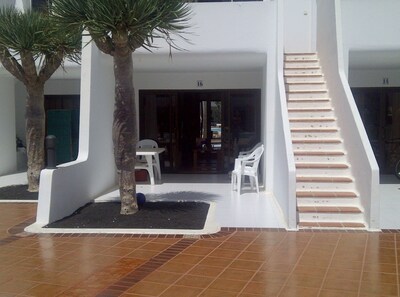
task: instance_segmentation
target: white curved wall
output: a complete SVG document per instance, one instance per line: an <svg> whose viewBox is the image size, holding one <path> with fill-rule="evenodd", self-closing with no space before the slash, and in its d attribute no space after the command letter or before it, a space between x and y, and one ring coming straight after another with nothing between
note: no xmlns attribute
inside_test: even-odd
<svg viewBox="0 0 400 297"><path fill-rule="evenodd" d="M37 219L36 223L42 225L63 218L101 194L116 185L112 138L112 125L114 98L114 83L113 68L108 66L111 57L100 53L96 46L92 43L83 48L82 59L81 104L79 155L76 161L60 165L55 169L44 169L41 174ZM84 38L84 42L89 42L88 38Z"/></svg>

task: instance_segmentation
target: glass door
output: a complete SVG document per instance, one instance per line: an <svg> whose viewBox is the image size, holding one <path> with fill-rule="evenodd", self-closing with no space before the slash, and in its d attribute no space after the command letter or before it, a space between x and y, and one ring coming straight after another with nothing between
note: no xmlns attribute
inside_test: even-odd
<svg viewBox="0 0 400 297"><path fill-rule="evenodd" d="M165 148L165 152L160 155L160 165L163 172L173 172L178 165L177 162L178 158L177 141L179 139L177 125L177 99L176 94L169 92L165 92L157 93L144 91L140 92L139 107L140 114L139 119L140 126L139 133L139 139L152 139L156 141L159 147Z"/></svg>
<svg viewBox="0 0 400 297"><path fill-rule="evenodd" d="M260 140L260 90L206 90L202 91L184 90L172 90L170 91L140 91L139 95L140 125L140 139L149 138L157 141L160 147L166 147L166 152L160 155L162 170L166 172L193 173L220 173L227 172L233 169L234 160L237 156L239 151L249 149Z"/></svg>
<svg viewBox="0 0 400 297"><path fill-rule="evenodd" d="M400 158L400 144L398 141L400 137L400 90L397 88L353 88L352 91L361 117L380 169L381 174L393 174L395 161Z"/></svg>

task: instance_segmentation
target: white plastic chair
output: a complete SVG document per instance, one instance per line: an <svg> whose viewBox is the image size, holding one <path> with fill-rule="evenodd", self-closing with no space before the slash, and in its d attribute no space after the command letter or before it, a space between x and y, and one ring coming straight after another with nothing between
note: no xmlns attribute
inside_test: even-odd
<svg viewBox="0 0 400 297"><path fill-rule="evenodd" d="M256 143L250 150L244 151L240 151L238 155L238 158L242 158L242 157L250 155L251 153L255 151L255 149L261 146L262 145L264 145L260 142Z"/></svg>
<svg viewBox="0 0 400 297"><path fill-rule="evenodd" d="M151 139L144 139L137 142L137 148L158 148L158 146L157 142ZM138 169L143 169L147 170L150 174L149 170L153 168L148 168L147 162L145 157L141 156L137 156L136 164L135 168ZM156 173L158 179L161 179L161 174L160 163L158 154L156 154L152 159L152 165L156 170L155 169Z"/></svg>
<svg viewBox="0 0 400 297"><path fill-rule="evenodd" d="M261 143L261 146L257 147L253 152L246 156L235 159L235 167L232 173L231 180L232 190L237 190L240 195L242 184L243 182L244 184L245 176L248 176L250 183L252 190L255 184L257 193L259 193L258 176L258 166L261 158L264 151L264 147Z"/></svg>

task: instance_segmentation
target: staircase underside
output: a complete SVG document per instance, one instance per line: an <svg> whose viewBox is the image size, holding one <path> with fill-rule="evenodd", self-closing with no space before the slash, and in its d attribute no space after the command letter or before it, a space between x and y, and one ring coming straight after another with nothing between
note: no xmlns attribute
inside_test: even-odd
<svg viewBox="0 0 400 297"><path fill-rule="evenodd" d="M296 192L298 219L298 228L365 229L364 215L351 171L351 165L346 154L345 144L340 132L335 113L323 73L316 53L293 53L285 55L285 66L284 73L288 107L288 111L296 169Z"/></svg>

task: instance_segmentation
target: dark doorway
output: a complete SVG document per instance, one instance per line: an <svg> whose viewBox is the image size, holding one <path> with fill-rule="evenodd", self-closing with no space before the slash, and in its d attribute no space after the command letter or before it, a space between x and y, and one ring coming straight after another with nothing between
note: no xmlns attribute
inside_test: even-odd
<svg viewBox="0 0 400 297"><path fill-rule="evenodd" d="M260 90L221 90L199 91L173 91L140 91L140 138L150 138L156 140L161 147L165 147L166 151L163 155L162 167L165 172L176 172L185 173L194 172L215 173L226 172L231 169L238 151L251 147L260 140Z"/></svg>
<svg viewBox="0 0 400 297"><path fill-rule="evenodd" d="M353 88L352 91L367 133L380 169L381 174L393 174L395 161L400 158L400 88Z"/></svg>
<svg viewBox="0 0 400 297"><path fill-rule="evenodd" d="M45 95L46 126L46 135L53 135L57 137L56 148L56 159L58 164L69 162L77 158L79 146L79 119L80 99L80 95Z"/></svg>

